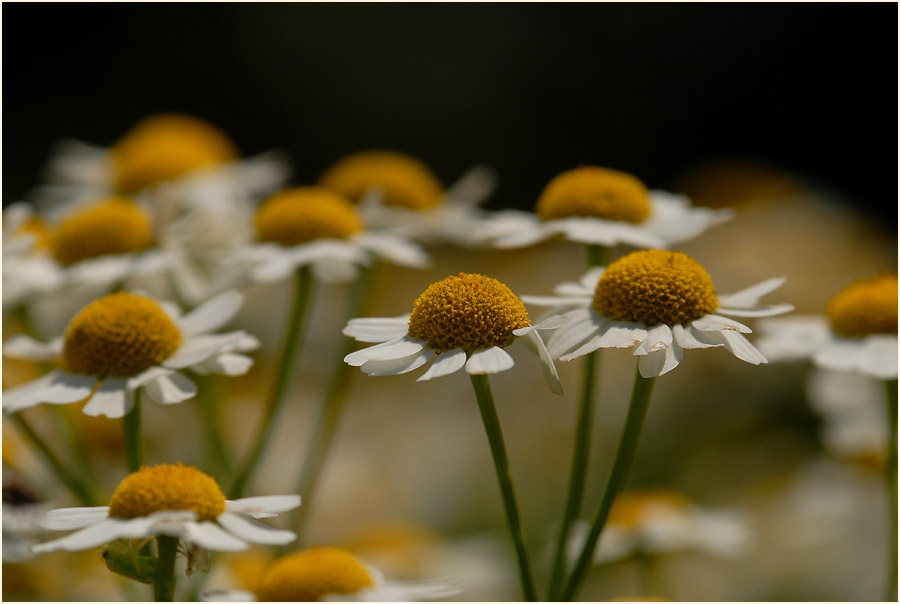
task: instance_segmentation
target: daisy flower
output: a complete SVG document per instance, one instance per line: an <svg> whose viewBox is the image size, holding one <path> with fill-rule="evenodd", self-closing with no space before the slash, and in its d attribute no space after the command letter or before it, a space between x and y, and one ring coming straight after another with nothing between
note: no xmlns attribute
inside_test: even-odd
<svg viewBox="0 0 900 604"><path fill-rule="evenodd" d="M784 278L773 278L733 294L717 296L710 275L698 263L684 253L659 250L646 250L631 253L606 267L595 267L588 271L578 283L563 283L557 289L557 296L523 296L526 303L551 307L547 321L558 318L562 323L546 344L552 358L568 361L603 347L633 348L633 354L639 356L639 374L645 378L663 375L679 365L686 349L724 347L738 358L752 364L767 363L766 358L742 334L751 332L751 328L724 316L755 317L776 315L791 311L793 307L787 304L758 307L760 297L774 290L784 282Z"/></svg>
<svg viewBox="0 0 900 604"><path fill-rule="evenodd" d="M123 417L132 408L136 392L141 388L155 401L162 404L179 403L194 396L198 388L180 370L189 369L201 373L240 375L249 370L253 360L241 353L256 349L259 341L242 331L219 334L211 333L235 317L243 302L242 296L235 292L225 292L183 316L172 304L157 302L146 296L122 292L103 297L86 306L70 321L64 336L42 343L21 334L4 343L3 355L42 361L60 360L62 367L26 384L3 391L3 412L12 413L43 403L64 404L87 400L82 412L92 416Z"/></svg>
<svg viewBox="0 0 900 604"><path fill-rule="evenodd" d="M356 153L343 158L324 172L319 181L320 185L339 193L358 204L363 221L371 228L390 230L430 244L446 242L466 245L481 243L478 234L483 227L484 213L477 207L494 191L496 178L494 172L486 166L476 166L467 172L447 190L423 162L400 152L382 150L370 150Z"/></svg>
<svg viewBox="0 0 900 604"><path fill-rule="evenodd" d="M558 235L578 243L611 247L619 243L643 248L663 248L695 237L707 229L731 218L731 211L692 207L687 197L661 191L650 191L636 178L626 173L600 167L584 166L561 174L550 181L538 199L535 214L516 211L500 212L487 222L486 237L495 247L506 248L526 247Z"/></svg>
<svg viewBox="0 0 900 604"><path fill-rule="evenodd" d="M49 253L50 243L49 231L46 224L37 217L30 205L24 202L16 202L3 210L2 271L2 300L4 309L12 308L36 295L41 295L58 287L63 279L58 265Z"/></svg>
<svg viewBox="0 0 900 604"><path fill-rule="evenodd" d="M460 591L447 582L387 581L379 570L363 562L344 549L336 547L311 547L280 558L266 571L255 592L234 590L206 592L202 598L207 601L276 601L295 602L330 601L435 601L455 596Z"/></svg>
<svg viewBox="0 0 900 604"><path fill-rule="evenodd" d="M124 478L114 491L108 506L56 509L47 513L41 523L43 527L52 530L76 530L65 537L34 546L35 553L89 549L120 539L144 539L168 535L213 551L243 551L249 544L284 545L297 538L293 532L270 527L250 519L270 518L300 506L299 495L251 497L232 501L226 500L215 480L196 468L178 463L143 467Z"/></svg>
<svg viewBox="0 0 900 604"><path fill-rule="evenodd" d="M898 282L896 274L887 274L855 282L834 296L827 306L825 316L801 316L788 319L771 319L760 323L761 338L758 343L761 351L773 360L789 360L811 359L816 366L826 369L855 372L883 380L896 380L898 376Z"/></svg>
<svg viewBox="0 0 900 604"><path fill-rule="evenodd" d="M531 325L525 306L508 287L495 279L481 275L461 273L431 284L414 303L412 314L389 318L359 318L350 320L343 333L360 341L378 344L349 354L344 359L350 366L358 366L369 375L396 375L412 371L434 360L426 372L416 380L423 381L444 376L465 368L466 372L474 375L498 373L512 368L515 360L503 349L521 337L539 355L546 378L552 390L559 394L562 390L555 367L537 330L550 327L544 324Z"/></svg>
<svg viewBox="0 0 900 604"><path fill-rule="evenodd" d="M285 278L302 266L310 266L316 277L324 281L350 281L357 275L357 266L370 264L374 255L404 266L421 267L427 265L428 257L419 246L401 237L367 231L354 205L341 196L321 187L298 187L276 193L260 205L254 218L258 243L236 251L227 262L233 266L235 275L247 271L252 281L273 282Z"/></svg>

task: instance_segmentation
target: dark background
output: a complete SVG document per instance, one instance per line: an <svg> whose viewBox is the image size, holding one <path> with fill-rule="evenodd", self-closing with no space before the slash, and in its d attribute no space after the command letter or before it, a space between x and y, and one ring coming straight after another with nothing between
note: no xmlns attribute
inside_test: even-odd
<svg viewBox="0 0 900 604"><path fill-rule="evenodd" d="M531 207L544 184L558 172L588 162L633 172L651 186L666 186L700 162L735 157L761 160L847 194L852 203L882 219L894 220L897 176L897 4L267 4L5 4L3 8L3 201L22 199L38 182L52 143L64 136L109 146L140 118L158 111L181 111L202 117L225 129L246 155L281 147L295 158L295 183L310 183L329 164L346 153L370 147L397 148L426 160L447 185L473 163L486 162L500 171L500 188L488 207Z"/></svg>

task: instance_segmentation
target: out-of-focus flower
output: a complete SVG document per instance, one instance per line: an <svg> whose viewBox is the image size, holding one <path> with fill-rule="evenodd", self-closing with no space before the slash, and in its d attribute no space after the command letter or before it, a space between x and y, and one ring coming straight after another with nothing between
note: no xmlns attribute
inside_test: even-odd
<svg viewBox="0 0 900 604"><path fill-rule="evenodd" d="M45 532L39 525L40 518L46 513L50 506L46 502L41 502L35 494L17 479L13 479L4 482L2 492L2 556L3 562L22 562L35 558L31 547L38 543L40 536Z"/></svg>
<svg viewBox="0 0 900 604"><path fill-rule="evenodd" d="M834 296L826 308L826 316L803 316L786 319L772 319L760 323L761 337L758 343L762 351L773 360L789 360L811 359L815 365L826 369L856 372L883 380L898 378L898 282L896 274L885 274L880 276L855 282Z"/></svg>
<svg viewBox="0 0 900 604"><path fill-rule="evenodd" d="M255 592L233 590L206 592L203 597L205 601L285 601L290 602L313 601L433 601L448 598L460 591L447 581L387 581L379 570L366 564L344 549L333 547L312 547L283 557L274 563L265 574Z"/></svg>
<svg viewBox="0 0 900 604"><path fill-rule="evenodd" d="M33 551L40 553L62 550L74 551L92 548L120 539L143 539L162 535L180 538L187 542L213 551L243 551L251 543L267 545L283 545L297 538L293 532L273 528L250 519L269 518L300 505L299 495L252 497L231 501L226 499L214 479L195 468L179 464L146 466L124 478L112 495L109 505L85 508L63 508L48 512L40 524L50 530L76 530L65 537L35 546Z"/></svg>
<svg viewBox="0 0 900 604"><path fill-rule="evenodd" d="M557 296L522 296L526 303L551 307L545 322L555 320L560 326L549 339L547 346L552 358L568 361L605 347L633 348L633 354L639 356L639 373L646 378L663 375L679 365L686 349L724 347L738 358L752 364L767 363L766 359L742 334L752 332L748 326L720 315L747 317L769 316L789 312L793 307L787 304L758 307L759 299L783 284L783 279L773 278L734 294L718 296L709 275L700 264L683 253L658 250L632 252L606 268L595 267L586 272L579 282L566 282L557 287Z"/></svg>
<svg viewBox="0 0 900 604"><path fill-rule="evenodd" d="M431 366L417 381L429 380L456 372L464 367L469 374L490 374L512 369L515 360L503 349L520 337L539 355L545 375L553 392L561 393L562 389L555 367L537 330L545 328L544 324L531 325L524 305L508 287L495 279L481 275L460 273L432 284L415 300L411 315L387 318L360 318L350 320L343 332L359 341L378 344L347 355L344 361L353 366L359 366L366 374L378 376L402 374L413 370L436 358Z"/></svg>
<svg viewBox="0 0 900 604"><path fill-rule="evenodd" d="M4 310L12 308L34 296L38 296L59 287L62 281L61 271L50 253L50 240L48 226L37 217L29 204L22 202L17 202L3 210L2 273L2 298Z"/></svg>
<svg viewBox="0 0 900 604"><path fill-rule="evenodd" d="M235 317L243 302L243 297L235 292L225 292L183 316L174 305L157 302L145 296L121 292L103 297L86 306L72 320L63 336L44 344L24 335L17 335L3 344L3 355L45 361L60 360L63 366L31 382L3 391L3 412L12 413L43 403L62 404L88 400L82 411L88 415L124 416L131 409L135 393L140 387L155 401L162 404L178 403L193 397L198 389L180 370L190 369L198 373L218 373L228 375L241 375L247 372L253 361L242 353L258 348L258 340L242 331L219 334L211 333Z"/></svg>
<svg viewBox="0 0 900 604"><path fill-rule="evenodd" d="M716 210L692 207L689 200L685 197L661 191L650 191L636 178L630 174L599 167L585 166L561 174L550 181L538 199L535 214L516 211L501 212L490 219L484 235L498 248L512 248L528 246L558 235L578 243L608 246L623 244L644 248L663 248L695 237L707 229L731 218L730 210Z"/></svg>
<svg viewBox="0 0 900 604"><path fill-rule="evenodd" d="M446 190L423 162L399 152L382 150L357 152L340 160L322 174L318 184L341 194L359 205L361 217L369 228L390 230L428 244L451 243L466 245L482 243L480 235L485 214L478 207L494 190L496 178L494 172L486 166L476 166L463 175L456 183Z"/></svg>

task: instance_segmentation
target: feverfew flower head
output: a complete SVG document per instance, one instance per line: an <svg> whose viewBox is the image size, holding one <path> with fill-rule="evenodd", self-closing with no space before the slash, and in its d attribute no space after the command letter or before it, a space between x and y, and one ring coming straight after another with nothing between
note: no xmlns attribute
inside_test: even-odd
<svg viewBox="0 0 900 604"><path fill-rule="evenodd" d="M3 210L2 241L2 300L4 309L12 308L28 300L34 296L40 296L58 287L62 281L62 273L59 266L52 257L50 230L44 221L37 217L29 204L21 202L11 204Z"/></svg>
<svg viewBox="0 0 900 604"><path fill-rule="evenodd" d="M77 530L68 536L33 547L36 554L61 550L74 551L92 548L119 539L151 538L160 535L176 537L204 548L217 551L243 551L251 543L267 545L283 545L297 538L294 533L254 522L249 518L269 518L300 505L300 496L294 495L244 498L232 501L227 501L215 480L198 469L178 463L174 465L145 466L123 479L114 492L108 506L58 509L47 513L42 523L45 528L56 530Z"/></svg>
<svg viewBox="0 0 900 604"><path fill-rule="evenodd" d="M242 331L220 334L211 333L232 319L243 304L243 297L235 292L224 292L182 317L174 306L140 295L122 292L98 299L81 310L70 322L63 336L45 344L23 335L13 337L4 344L3 352L5 356L47 361L58 360L62 367L26 384L3 391L3 411L10 414L42 403L63 404L87 400L83 413L94 416L122 417L131 409L135 392L141 387L154 401L164 404L179 403L196 395L196 385L179 371L187 368L199 373L243 374L251 367L253 361L242 353L258 348L258 340Z"/></svg>
<svg viewBox="0 0 900 604"><path fill-rule="evenodd" d="M781 285L784 279L771 279L735 294L721 296L717 295L710 277L703 267L683 253L660 250L645 250L631 253L605 268L595 267L589 270L578 283L564 283L557 288L557 296L523 296L526 303L551 307L546 323L554 320L560 324L547 343L552 358L570 360L605 347L633 348L633 354L640 356L639 369L642 377L655 377L671 371L681 362L685 349L718 347L723 346L738 358L753 364L766 363L766 358L741 335L752 332L749 327L720 315L754 317L781 314L792 310L792 306L784 304L761 308L756 307L760 297Z"/></svg>
<svg viewBox="0 0 900 604"><path fill-rule="evenodd" d="M460 273L430 285L414 303L412 314L392 318L352 319L344 330L345 334L363 342L379 342L374 346L346 355L345 361L371 375L393 375L409 372L437 357L433 364L417 381L427 380L453 373L465 367L469 374L488 374L508 370L515 364L504 348L520 337L540 356L545 375L553 391L560 394L561 388L555 368L537 331L543 324L531 326L525 306L508 287L495 279L477 274Z"/></svg>
<svg viewBox="0 0 900 604"><path fill-rule="evenodd" d="M761 323L762 336L759 341L760 349L773 360L796 360L810 358L815 365L826 369L852 371L880 379L896 379L898 375L898 282L896 274L885 274L876 277L857 281L838 293L827 305L825 316L803 316L790 319L770 320Z"/></svg>
<svg viewBox="0 0 900 604"><path fill-rule="evenodd" d="M692 208L687 198L660 191L650 191L636 178L626 173L594 166L584 166L561 174L550 181L538 199L535 215L516 211L500 212L490 220L486 231L487 237L496 247L507 248L524 247L557 235L582 244L612 246L620 243L645 248L661 248L693 238L709 228L731 218L731 211Z"/></svg>

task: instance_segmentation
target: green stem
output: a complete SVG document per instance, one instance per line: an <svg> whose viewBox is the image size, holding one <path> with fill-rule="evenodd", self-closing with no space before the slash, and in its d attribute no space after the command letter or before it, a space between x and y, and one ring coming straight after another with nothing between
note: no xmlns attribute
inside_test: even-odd
<svg viewBox="0 0 900 604"><path fill-rule="evenodd" d="M143 454L141 440L141 403L140 396L141 390L137 389L134 393L133 407L123 418L123 440L126 462L129 473L139 470L143 462Z"/></svg>
<svg viewBox="0 0 900 604"><path fill-rule="evenodd" d="M178 538L164 535L157 536L158 559L157 576L154 585L154 593L155 601L160 602L170 602L174 601L174 595L176 579L175 576L175 563L177 550Z"/></svg>
<svg viewBox="0 0 900 604"><path fill-rule="evenodd" d="M571 601L576 595L592 563L595 549L615 498L624 485L636 450L641 429L651 396L655 378L644 378L637 371L627 417L610 476L599 507L580 556L562 594L561 601Z"/></svg>
<svg viewBox="0 0 900 604"><path fill-rule="evenodd" d="M887 562L888 568L886 601L897 601L898 593L898 431L898 379L885 381L887 416L888 420L889 440L888 458L885 467L886 488L888 493L889 513L889 520Z"/></svg>
<svg viewBox="0 0 900 604"><path fill-rule="evenodd" d="M320 474L335 434L345 401L348 387L351 367L343 361L344 357L355 349L356 343L350 338L345 338L337 356L335 366L316 420L315 427L304 460L296 492L303 496L303 505L294 511L295 521L290 524L299 536L291 547L299 546L304 526L309 515ZM374 280L375 267L363 267L350 293L347 315L348 319L361 316L369 298Z"/></svg>
<svg viewBox="0 0 900 604"><path fill-rule="evenodd" d="M251 452L232 485L230 497L234 499L242 497L248 481L260 460L264 449L270 438L276 419L288 392L296 358L299 352L299 343L307 307L310 299L312 277L309 266L301 266L294 275L294 289L293 304L282 352L273 387L265 407L264 416Z"/></svg>
<svg viewBox="0 0 900 604"><path fill-rule="evenodd" d="M26 438L41 454L59 479L78 499L84 506L93 506L97 505L96 501L86 484L77 476L72 474L67 470L49 447L25 419L21 411L12 415L11 419Z"/></svg>
<svg viewBox="0 0 900 604"><path fill-rule="evenodd" d="M550 586L548 592L548 600L554 600L561 585L565 571L567 544L572 524L580 513L588 464L592 427L595 372L599 353L595 351L586 356L583 367L582 393L577 423L568 495L564 515L554 558Z"/></svg>
<svg viewBox="0 0 900 604"><path fill-rule="evenodd" d="M609 248L602 245L586 245L588 267L601 266L605 266L608 264Z"/></svg>
<svg viewBox="0 0 900 604"><path fill-rule="evenodd" d="M523 534L515 498L511 474L502 433L487 375L470 375L471 380L489 443L506 513L508 525L516 552L519 567L521 584L526 601L532 602L537 601L536 591L528 560Z"/></svg>

